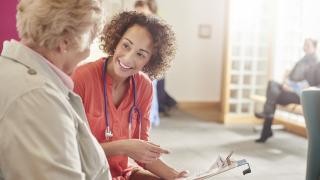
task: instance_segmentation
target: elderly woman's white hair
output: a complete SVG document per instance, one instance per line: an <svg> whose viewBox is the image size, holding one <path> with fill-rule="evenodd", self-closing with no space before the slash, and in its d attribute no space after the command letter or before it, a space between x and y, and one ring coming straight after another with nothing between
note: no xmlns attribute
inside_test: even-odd
<svg viewBox="0 0 320 180"><path fill-rule="evenodd" d="M83 36L86 32L90 32L89 37L91 41L100 32L102 23L102 16L101 0L20 0L17 9L17 28L21 39L25 41L27 45L43 47L52 50L58 47L60 42L65 38L70 40L72 48L78 49L82 49L89 44L84 42L88 37Z"/></svg>

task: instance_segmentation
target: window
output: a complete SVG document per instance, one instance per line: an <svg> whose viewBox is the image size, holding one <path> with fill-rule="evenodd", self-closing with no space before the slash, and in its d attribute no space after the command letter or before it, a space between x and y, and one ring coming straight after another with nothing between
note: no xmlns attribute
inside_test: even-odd
<svg viewBox="0 0 320 180"><path fill-rule="evenodd" d="M282 82L286 70L290 70L294 65L304 54L302 47L305 38L312 38L320 40L320 23L318 23L320 16L320 11L317 10L320 5L320 1L316 0L230 0L229 15L229 40L228 45L230 54L228 60L231 66L230 74L226 75L230 77L230 88L224 91L230 91L230 97L228 97L229 113L234 114L252 114L254 109L250 99L251 94L265 95L265 89L269 78ZM317 49L320 53L320 48Z"/></svg>
<svg viewBox="0 0 320 180"><path fill-rule="evenodd" d="M250 99L250 95L256 92L264 92L267 77L269 53L271 47L270 40L270 36L273 13L272 9L273 1L269 0L231 0L230 6L229 45L231 54L230 59L231 66L230 83L230 96L229 101L231 102L229 112L235 114L245 114L252 113L253 109L253 104Z"/></svg>

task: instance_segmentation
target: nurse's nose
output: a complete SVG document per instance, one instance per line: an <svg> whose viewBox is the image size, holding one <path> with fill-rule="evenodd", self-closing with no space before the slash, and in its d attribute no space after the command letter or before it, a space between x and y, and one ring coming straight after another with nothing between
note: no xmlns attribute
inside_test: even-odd
<svg viewBox="0 0 320 180"><path fill-rule="evenodd" d="M122 59L125 61L123 62L130 62L134 60L135 55L135 51L131 50L129 51L127 51L124 55Z"/></svg>

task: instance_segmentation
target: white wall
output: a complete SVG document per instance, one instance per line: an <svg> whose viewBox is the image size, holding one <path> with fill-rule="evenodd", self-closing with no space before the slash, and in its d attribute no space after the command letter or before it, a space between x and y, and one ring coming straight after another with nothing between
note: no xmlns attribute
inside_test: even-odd
<svg viewBox="0 0 320 180"><path fill-rule="evenodd" d="M177 38L178 50L176 57L171 68L166 76L166 88L171 95L179 101L220 101L220 96L223 61L223 49L224 45L223 40L224 32L225 10L225 0L158 0L159 8L159 14L173 26ZM198 37L198 24L210 24L212 27L212 35L210 39L202 39Z"/></svg>
<svg viewBox="0 0 320 180"><path fill-rule="evenodd" d="M220 96L223 61L223 38L224 34L225 8L225 0L157 0L159 8L159 15L172 25L177 37L177 54L171 68L166 75L166 89L177 101L220 101ZM198 26L201 24L209 24L212 28L212 34L210 39L202 39L198 37ZM102 53L97 51L97 45L93 45L91 55L88 59L93 60L102 55ZM135 0L124 0L121 8L128 9L132 7ZM119 0L109 0L103 5L118 7ZM111 8L106 7L107 10Z"/></svg>

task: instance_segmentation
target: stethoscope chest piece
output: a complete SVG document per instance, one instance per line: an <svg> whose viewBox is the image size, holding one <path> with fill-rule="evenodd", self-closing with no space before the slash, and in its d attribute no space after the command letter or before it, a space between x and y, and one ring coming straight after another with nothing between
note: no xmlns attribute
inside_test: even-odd
<svg viewBox="0 0 320 180"><path fill-rule="evenodd" d="M113 137L113 135L110 129L108 127L105 131L105 135L106 139L108 139L112 137Z"/></svg>

